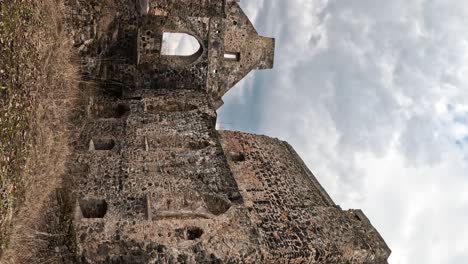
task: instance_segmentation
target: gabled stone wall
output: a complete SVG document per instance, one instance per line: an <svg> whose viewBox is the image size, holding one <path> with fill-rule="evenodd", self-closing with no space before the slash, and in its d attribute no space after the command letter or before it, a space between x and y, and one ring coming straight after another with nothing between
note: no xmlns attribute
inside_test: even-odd
<svg viewBox="0 0 468 264"><path fill-rule="evenodd" d="M74 151L69 158L66 180L70 206L74 208L72 228L77 251L77 262L84 263L289 263L384 264L390 253L389 248L361 211L343 211L333 201L289 144L275 139L236 132L216 132L216 110L222 103L221 97L251 70L273 68L274 39L259 36L235 0L188 0L136 1L112 0L100 1L68 0L75 44L81 56L83 81L96 84L97 90L86 107L87 119L79 137L73 142ZM189 34L199 41L200 49L190 56L168 56L161 53L164 32L177 32Z"/></svg>

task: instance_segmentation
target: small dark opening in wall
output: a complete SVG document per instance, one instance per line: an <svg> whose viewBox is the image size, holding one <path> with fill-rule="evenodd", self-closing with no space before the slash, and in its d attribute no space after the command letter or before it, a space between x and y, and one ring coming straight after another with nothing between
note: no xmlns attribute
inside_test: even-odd
<svg viewBox="0 0 468 264"><path fill-rule="evenodd" d="M234 191L230 193L228 197L229 201L236 204L240 204L243 203L243 198L241 194L237 191Z"/></svg>
<svg viewBox="0 0 468 264"><path fill-rule="evenodd" d="M94 147L95 150L112 150L115 146L115 141L112 139L93 139Z"/></svg>
<svg viewBox="0 0 468 264"><path fill-rule="evenodd" d="M108 206L106 201L103 199L83 199L79 201L79 203L80 209L84 218L102 218L106 215Z"/></svg>
<svg viewBox="0 0 468 264"><path fill-rule="evenodd" d="M203 235L204 231L201 229L197 227L189 227L187 230L187 239L190 240L194 240L199 238Z"/></svg>
<svg viewBox="0 0 468 264"><path fill-rule="evenodd" d="M104 119L111 118L121 118L125 116L130 110L129 106L125 104L117 104L119 105L107 106L98 106L94 115L97 118L106 118Z"/></svg>
<svg viewBox="0 0 468 264"><path fill-rule="evenodd" d="M316 252L314 257L315 261L318 261L320 257L320 252L316 251L318 252Z"/></svg>
<svg viewBox="0 0 468 264"><path fill-rule="evenodd" d="M110 79L108 80L103 81L103 87L102 92L103 90L104 94L108 95L114 98L122 98L123 94L124 87L123 86L120 82L115 80Z"/></svg>
<svg viewBox="0 0 468 264"><path fill-rule="evenodd" d="M123 104L119 104L116 108L116 109L115 113L117 118L121 118L125 116L130 110L130 107L127 105Z"/></svg>
<svg viewBox="0 0 468 264"><path fill-rule="evenodd" d="M242 162L246 160L244 153L238 152L231 152L230 155L231 160L235 162Z"/></svg>
<svg viewBox="0 0 468 264"><path fill-rule="evenodd" d="M223 214L230 209L231 205L230 203L222 198L215 195L205 195L204 197L204 201L207 206L208 211L214 215L218 216L222 214Z"/></svg>
<svg viewBox="0 0 468 264"><path fill-rule="evenodd" d="M359 221L362 221L361 217L359 215L355 214L355 218Z"/></svg>
<svg viewBox="0 0 468 264"><path fill-rule="evenodd" d="M124 99L127 100L135 100L140 101L144 98L140 96L136 96L134 97L129 97Z"/></svg>

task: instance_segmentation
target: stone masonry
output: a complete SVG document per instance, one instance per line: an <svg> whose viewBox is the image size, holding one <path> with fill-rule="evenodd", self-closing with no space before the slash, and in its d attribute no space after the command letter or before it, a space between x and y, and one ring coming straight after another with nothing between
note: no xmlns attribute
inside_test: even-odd
<svg viewBox="0 0 468 264"><path fill-rule="evenodd" d="M274 39L259 36L235 0L104 0L67 0L74 44L81 56L83 79L98 85L97 92L90 97L86 112L86 121L78 139L73 144L74 151L69 158L67 178L68 201L73 209L72 223L77 263L288 263L385 264L390 254L390 250L361 210L344 211L336 205L290 145L277 139L238 132L216 131L216 111L222 104L221 97L252 70L273 68ZM163 55L162 49L164 33L186 33L199 42L199 50L189 56Z"/></svg>

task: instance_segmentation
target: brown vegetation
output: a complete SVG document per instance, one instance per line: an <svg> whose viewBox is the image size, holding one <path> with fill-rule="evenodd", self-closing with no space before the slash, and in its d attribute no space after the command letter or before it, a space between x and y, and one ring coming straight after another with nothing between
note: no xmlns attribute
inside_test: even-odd
<svg viewBox="0 0 468 264"><path fill-rule="evenodd" d="M75 106L78 95L76 67L71 64L71 47L63 25L63 4L61 0L12 0L0 2L0 255L0 263L63 263L62 253L64 249L57 247L51 248L50 241L65 238L68 230L52 230L61 226L49 224L57 220L57 201L55 189L59 187L64 168L65 159L68 153L68 142L72 118L70 114ZM50 259L41 259L41 252ZM44 253L51 250L55 251L54 255Z"/></svg>

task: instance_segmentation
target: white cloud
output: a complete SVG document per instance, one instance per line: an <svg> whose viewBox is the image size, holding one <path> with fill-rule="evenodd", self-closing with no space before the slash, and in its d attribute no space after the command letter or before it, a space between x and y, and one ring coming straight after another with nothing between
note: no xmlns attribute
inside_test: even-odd
<svg viewBox="0 0 468 264"><path fill-rule="evenodd" d="M344 207L362 208L393 249L390 264L435 263L459 264L468 262L468 169L468 35L465 28L468 23L468 6L462 0L396 0L392 1L354 0L341 1L333 0L271 0L267 1L243 1L242 6L262 34L277 37L275 71L252 75L225 97L227 110L220 111L220 122L231 122L230 129L251 127L251 131L279 137L292 143L334 199ZM252 107L237 114L241 115L248 111L260 113L256 124L236 116L235 108L228 106L243 99L243 107Z"/></svg>

